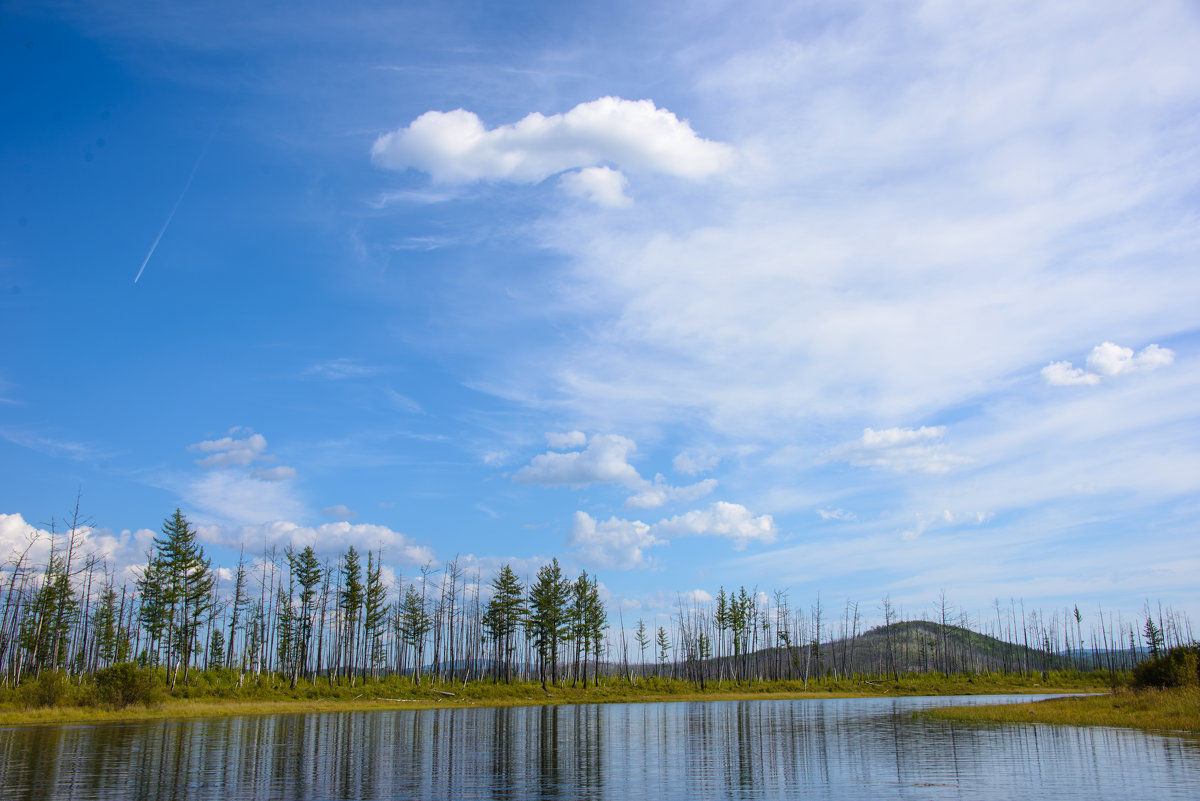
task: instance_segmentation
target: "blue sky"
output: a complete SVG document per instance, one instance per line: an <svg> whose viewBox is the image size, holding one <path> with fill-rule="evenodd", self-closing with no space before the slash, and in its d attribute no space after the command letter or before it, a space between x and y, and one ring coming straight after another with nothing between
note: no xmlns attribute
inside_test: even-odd
<svg viewBox="0 0 1200 801"><path fill-rule="evenodd" d="M198 527L216 564L296 541L334 558L349 545L379 549L398 573L458 557L485 578L505 560L529 577L549 557L596 574L627 618L667 613L679 597L740 585L788 592L795 603L859 601L868 617L884 596L914 615L945 596L972 615L1012 596L1038 607L1140 610L1147 599L1199 614L1200 345L1200 15L1191 3L747 3L565 5L560 3L230 3L4 3L0 251L0 544L5 554L81 500L91 544L123 568L139 563L153 533L178 505Z"/></svg>

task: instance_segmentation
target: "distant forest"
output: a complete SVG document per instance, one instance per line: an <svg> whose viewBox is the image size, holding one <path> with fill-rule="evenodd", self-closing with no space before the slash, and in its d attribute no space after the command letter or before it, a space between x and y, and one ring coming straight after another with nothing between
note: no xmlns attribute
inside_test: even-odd
<svg viewBox="0 0 1200 801"><path fill-rule="evenodd" d="M805 608L784 593L719 587L710 602L679 598L669 624L611 618L594 575L566 576L555 558L525 584L507 564L488 577L468 573L455 558L436 571L425 565L416 576L385 583L381 554L351 547L334 562L318 559L312 547L273 549L248 563L243 555L223 587L192 527L178 509L166 519L138 579L119 585L103 558L83 551L78 505L66 531L51 534L50 556L44 565L30 562L33 543L0 566L0 686L11 687L48 669L81 677L127 661L160 670L172 688L198 670L228 670L240 682L319 680L349 684L399 674L418 682L531 681L588 685L610 676L665 676L696 682L798 681L919 674L1026 673L1053 670L1128 670L1145 658L1194 640L1187 616L1159 606L1131 619L1096 609L1085 614L1076 606L1043 612L1010 599L973 618L942 596L922 619L909 619L886 597L872 607L884 623L865 630L861 604L852 601L831 610L818 598Z"/></svg>

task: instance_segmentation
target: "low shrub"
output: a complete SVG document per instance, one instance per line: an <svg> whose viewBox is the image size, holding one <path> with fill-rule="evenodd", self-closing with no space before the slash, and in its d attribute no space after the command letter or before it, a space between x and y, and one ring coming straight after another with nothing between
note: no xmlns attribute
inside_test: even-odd
<svg viewBox="0 0 1200 801"><path fill-rule="evenodd" d="M93 678L97 700L104 705L120 709L139 703L149 707L158 700L160 689L151 670L143 669L130 662L124 662L97 671Z"/></svg>
<svg viewBox="0 0 1200 801"><path fill-rule="evenodd" d="M1192 687L1200 685L1200 646L1177 646L1161 656L1151 658L1134 667L1132 676L1133 686L1140 688L1159 688Z"/></svg>
<svg viewBox="0 0 1200 801"><path fill-rule="evenodd" d="M44 670L35 679L22 681L18 691L19 698L25 707L43 708L64 705L72 694L72 688L66 675L54 671Z"/></svg>

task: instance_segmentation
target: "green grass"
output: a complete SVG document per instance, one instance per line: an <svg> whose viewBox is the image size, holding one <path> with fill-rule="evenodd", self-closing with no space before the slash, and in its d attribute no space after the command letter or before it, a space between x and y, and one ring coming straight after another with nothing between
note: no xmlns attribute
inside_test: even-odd
<svg viewBox="0 0 1200 801"><path fill-rule="evenodd" d="M1108 687L1105 674L1051 673L1048 677L984 675L947 677L929 674L892 679L810 680L806 690L803 681L707 683L703 690L688 682L650 676L633 682L620 678L604 679L599 686L551 686L545 691L537 681L506 684L487 681L445 684L395 677L330 685L327 679L300 681L294 690L284 677L246 675L239 686L237 673L226 671L194 672L188 685L178 684L173 692L167 691L164 673L157 674L157 692L147 705L137 704L119 709L104 705L86 677L82 683L45 673L40 681L0 692L0 726L119 721L240 714L469 706L506 706L556 704L739 700L748 699L981 694L1099 691Z"/></svg>
<svg viewBox="0 0 1200 801"><path fill-rule="evenodd" d="M1031 703L930 709L920 714L936 719L982 723L1044 723L1062 725L1115 727L1157 731L1200 733L1200 689L1192 687L1162 690L1156 689L1131 690L1121 689L1101 695L1053 699Z"/></svg>

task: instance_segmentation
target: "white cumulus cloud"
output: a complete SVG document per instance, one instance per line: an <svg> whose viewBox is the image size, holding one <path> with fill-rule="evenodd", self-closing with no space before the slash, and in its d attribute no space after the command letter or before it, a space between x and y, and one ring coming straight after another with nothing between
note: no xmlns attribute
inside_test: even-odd
<svg viewBox="0 0 1200 801"><path fill-rule="evenodd" d="M777 539L778 530L772 516L768 514L756 516L744 506L719 500L706 509L692 511L659 522L653 528L654 533L669 536L708 536L732 539L736 550L743 550L750 541L770 543Z"/></svg>
<svg viewBox="0 0 1200 801"><path fill-rule="evenodd" d="M278 520L260 524L240 526L233 530L218 526L198 527L203 539L233 547L245 542L285 547L289 545L298 547L311 546L319 553L333 557L342 554L352 545L361 553L367 550L382 551L382 560L389 564L422 565L436 561L432 548L418 543L412 538L387 526L368 524L354 524L347 521L325 523L318 526L308 526L285 520Z"/></svg>
<svg viewBox="0 0 1200 801"><path fill-rule="evenodd" d="M534 457L530 464L517 471L513 480L526 484L585 486L595 483L617 483L636 489L641 488L645 482L627 459L629 455L636 450L636 444L630 439L617 435L597 435L591 437L585 450L566 453L550 452ZM561 439L551 442L551 447L567 442L576 443L575 431Z"/></svg>
<svg viewBox="0 0 1200 801"><path fill-rule="evenodd" d="M743 551L749 542L773 543L778 538L778 529L771 514L755 515L743 505L721 501L714 503L707 508L694 510L650 524L637 520L630 520L613 517L606 521L598 521L582 510L575 513L566 543L584 559L598 566L619 569L630 569L649 565L643 550L655 546L667 545L671 537L706 536L732 540L734 549Z"/></svg>
<svg viewBox="0 0 1200 801"><path fill-rule="evenodd" d="M736 154L730 146L700 138L687 123L649 100L633 101L615 97L605 97L579 104L565 113L546 116L535 111L516 123L488 129L477 115L464 109L426 112L405 127L378 137L371 148L375 164L390 169L414 168L428 173L435 182L452 184L483 180L537 183L558 172L614 164L623 169L668 174L690 179L700 179L725 170L732 164ZM594 173L583 182L594 187L599 180Z"/></svg>
<svg viewBox="0 0 1200 801"><path fill-rule="evenodd" d="M636 492L624 502L626 508L655 508L670 502L690 502L709 494L717 487L717 479L707 479L681 488L670 485L662 474L656 474L654 482L644 479L628 459L636 449L635 441L619 435L597 434L588 439L581 431L562 433L549 432L545 435L551 451L534 457L530 463L516 472L512 479L523 484L584 487L594 484L618 484ZM584 450L564 451L568 448Z"/></svg>
<svg viewBox="0 0 1200 801"><path fill-rule="evenodd" d="M1089 369L1104 376L1110 376L1139 371L1150 371L1162 366L1169 365L1175 360L1173 351L1154 344L1148 346L1135 355L1131 348L1122 347L1110 342L1106 342L1094 348L1087 358L1087 365Z"/></svg>
<svg viewBox="0 0 1200 801"><path fill-rule="evenodd" d="M1044 383L1055 386L1094 385L1100 383L1100 376L1094 373L1087 372L1081 368L1076 368L1068 361L1057 361L1048 365L1040 370Z"/></svg>
<svg viewBox="0 0 1200 801"><path fill-rule="evenodd" d="M1054 386L1095 385L1106 379L1125 374L1140 372L1148 372L1174 363L1175 352L1153 343L1135 354L1133 349L1107 341L1093 348L1086 360L1087 370L1076 368L1068 361L1053 362L1041 370L1042 379L1047 384Z"/></svg>
<svg viewBox="0 0 1200 801"><path fill-rule="evenodd" d="M568 194L586 199L599 205L614 208L623 208L631 205L632 201L624 192L629 181L624 174L608 167L589 167L576 172L565 172L560 180L560 185Z"/></svg>
<svg viewBox="0 0 1200 801"><path fill-rule="evenodd" d="M145 554L152 546L156 532L146 529L114 531L92 526L83 526L76 530L80 560L84 559L83 554L98 557L97 571L103 567L115 573L118 582L136 579L137 574L131 570L145 559ZM61 553L68 535L61 528L56 534L27 522L20 513L8 514L0 513L0 563L25 557L24 568L35 567L35 581L39 569L49 561L52 541L56 551ZM97 572L95 581L104 580Z"/></svg>
<svg viewBox="0 0 1200 801"><path fill-rule="evenodd" d="M655 537L649 525L640 521L625 520L613 517L606 521L598 521L585 512L577 511L574 515L567 542L587 562L598 567L623 570L649 566L644 549L666 544L665 540Z"/></svg>

